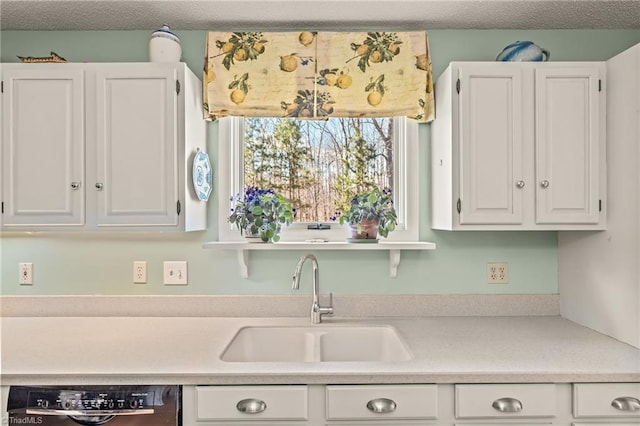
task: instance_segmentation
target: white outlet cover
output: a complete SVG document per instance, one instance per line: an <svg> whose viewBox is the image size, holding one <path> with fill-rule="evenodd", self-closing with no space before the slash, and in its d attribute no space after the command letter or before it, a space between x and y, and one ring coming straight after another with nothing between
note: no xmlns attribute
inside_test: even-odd
<svg viewBox="0 0 640 426"><path fill-rule="evenodd" d="M33 285L33 263L19 263L19 285Z"/></svg>
<svg viewBox="0 0 640 426"><path fill-rule="evenodd" d="M166 261L163 263L164 267L163 277L164 277L164 285L188 285L187 272L187 261Z"/></svg>
<svg viewBox="0 0 640 426"><path fill-rule="evenodd" d="M133 261L133 283L140 284L147 283L147 261Z"/></svg>
<svg viewBox="0 0 640 426"><path fill-rule="evenodd" d="M487 263L486 275L487 283L490 284L508 284L509 280L509 270L508 263Z"/></svg>

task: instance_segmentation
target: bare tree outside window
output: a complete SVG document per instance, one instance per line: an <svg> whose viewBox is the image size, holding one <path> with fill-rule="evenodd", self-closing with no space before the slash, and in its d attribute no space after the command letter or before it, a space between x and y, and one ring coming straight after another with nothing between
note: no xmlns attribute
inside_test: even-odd
<svg viewBox="0 0 640 426"><path fill-rule="evenodd" d="M389 118L331 118L325 121L301 120L286 118L246 118L244 141L244 181L246 186L257 186L263 188L271 188L288 198L298 210L296 217L297 222L328 222L339 212L347 209L354 194L376 187L394 189L393 151L393 120Z"/></svg>

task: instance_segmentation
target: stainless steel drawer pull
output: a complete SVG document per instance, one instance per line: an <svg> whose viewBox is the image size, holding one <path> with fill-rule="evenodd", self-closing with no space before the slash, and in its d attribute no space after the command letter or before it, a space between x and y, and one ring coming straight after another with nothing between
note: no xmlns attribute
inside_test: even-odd
<svg viewBox="0 0 640 426"><path fill-rule="evenodd" d="M634 412L640 410L640 400L636 398L632 397L618 397L611 402L611 406L619 410L623 411L627 411Z"/></svg>
<svg viewBox="0 0 640 426"><path fill-rule="evenodd" d="M548 188L550 184L551 183L547 180L543 180L541 183L541 187L544 188Z"/></svg>
<svg viewBox="0 0 640 426"><path fill-rule="evenodd" d="M77 190L80 186L80 182L72 182L71 185L70 185L73 190Z"/></svg>
<svg viewBox="0 0 640 426"><path fill-rule="evenodd" d="M492 407L496 410L500 412L509 413L513 413L520 412L523 408L523 404L518 399L506 397L498 399L493 402Z"/></svg>
<svg viewBox="0 0 640 426"><path fill-rule="evenodd" d="M103 183L98 182L94 184L96 185L95 186L96 190L102 190L103 188Z"/></svg>
<svg viewBox="0 0 640 426"><path fill-rule="evenodd" d="M257 414L262 412L266 410L267 406L265 402L258 399L251 398L249 399L245 399L238 402L236 406L237 410L243 413L248 414Z"/></svg>
<svg viewBox="0 0 640 426"><path fill-rule="evenodd" d="M525 187L525 182L521 180L519 181L517 181L516 184L517 187L520 188L520 189Z"/></svg>
<svg viewBox="0 0 640 426"><path fill-rule="evenodd" d="M378 398L369 401L366 406L371 412L378 413L389 413L395 411L396 407L397 407L396 403L392 400L387 398Z"/></svg>

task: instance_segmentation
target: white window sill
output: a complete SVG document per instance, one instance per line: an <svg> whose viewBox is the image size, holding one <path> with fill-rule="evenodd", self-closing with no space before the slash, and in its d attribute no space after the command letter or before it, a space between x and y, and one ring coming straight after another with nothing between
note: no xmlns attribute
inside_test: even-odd
<svg viewBox="0 0 640 426"><path fill-rule="evenodd" d="M401 250L434 250L436 247L435 243L427 242L390 242L368 243L330 242L289 242L267 243L248 243L243 241L241 242L208 242L203 244L203 248L207 249L230 250L237 250L241 276L248 279L249 271L249 252L253 250L388 250L390 259L390 278L396 278L401 256Z"/></svg>

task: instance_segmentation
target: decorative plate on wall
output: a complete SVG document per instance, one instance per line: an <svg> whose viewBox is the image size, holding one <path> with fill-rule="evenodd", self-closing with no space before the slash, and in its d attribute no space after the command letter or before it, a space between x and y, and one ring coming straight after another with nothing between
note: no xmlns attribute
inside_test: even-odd
<svg viewBox="0 0 640 426"><path fill-rule="evenodd" d="M193 163L192 178L195 191L197 196L200 200L207 201L212 191L212 170L210 161L207 153L199 149L196 153Z"/></svg>

